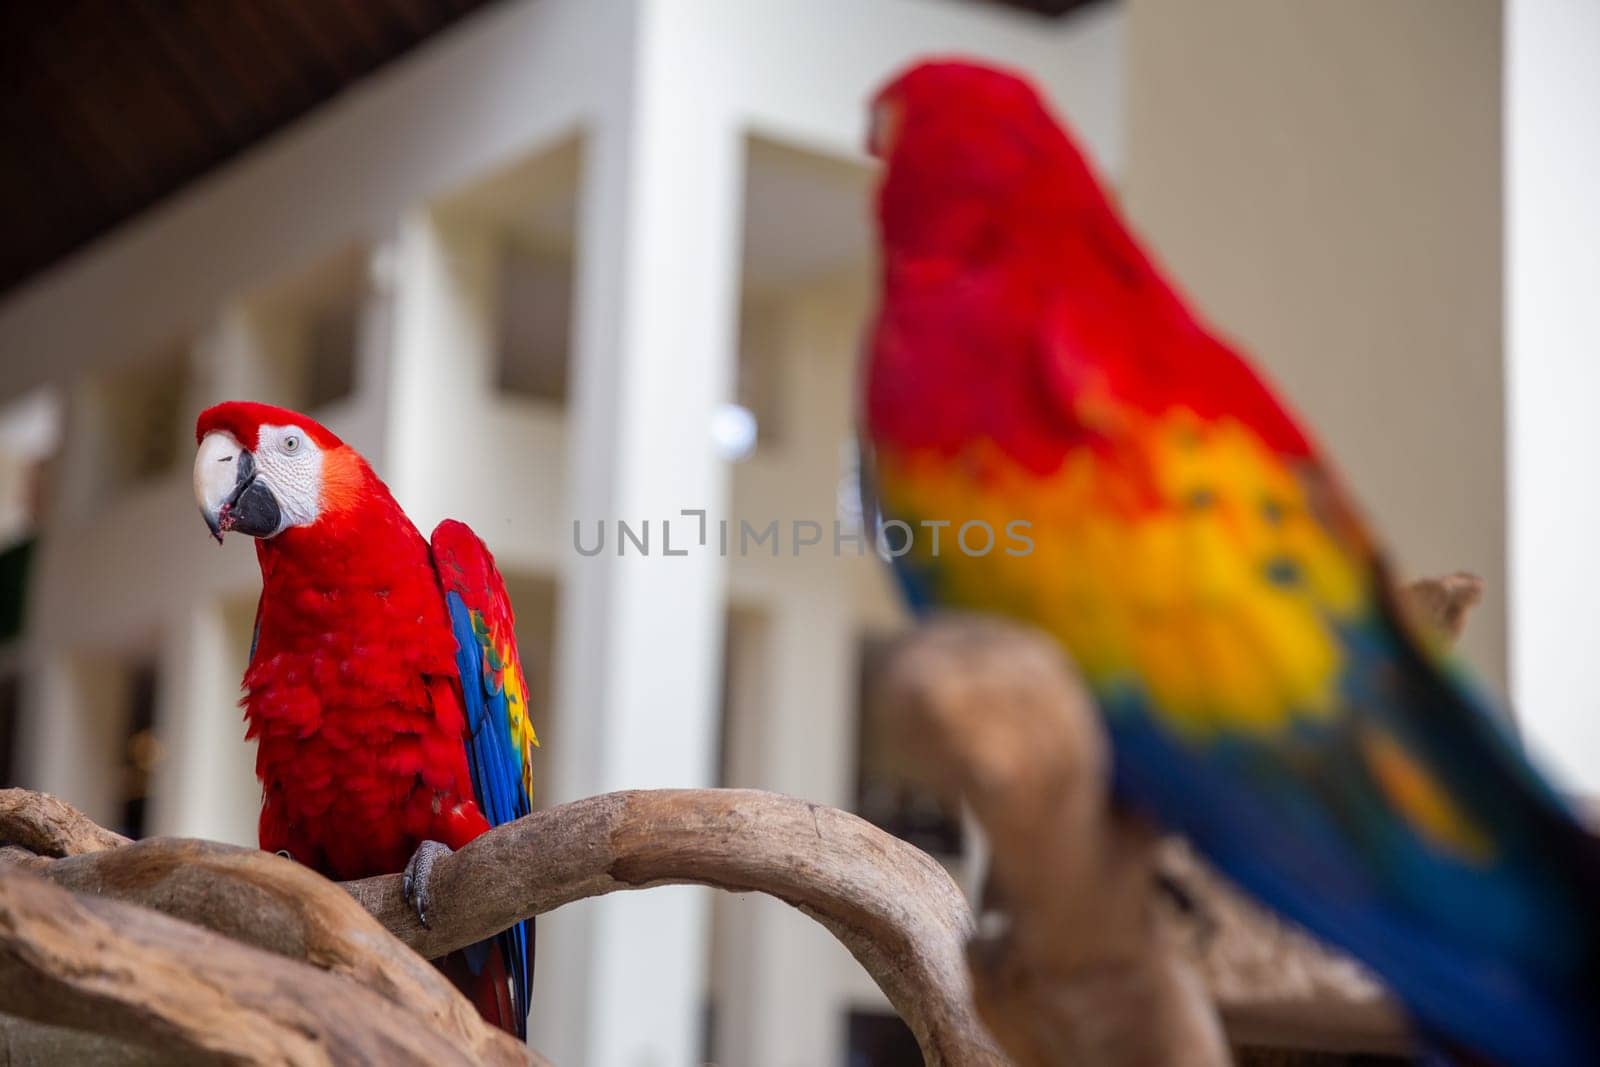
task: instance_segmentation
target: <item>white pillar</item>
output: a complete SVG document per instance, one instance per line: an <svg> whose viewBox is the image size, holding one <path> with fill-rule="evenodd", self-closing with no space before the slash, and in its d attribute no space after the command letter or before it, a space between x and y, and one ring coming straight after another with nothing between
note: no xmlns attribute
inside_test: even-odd
<svg viewBox="0 0 1600 1067"><path fill-rule="evenodd" d="M746 723L757 731L753 767L729 784L771 789L848 810L854 802L851 776L855 735L854 701L855 629L849 592L838 579L846 573L860 578L859 570L819 552L811 569L816 593L777 599L765 629L765 674L758 720ZM838 976L856 968L845 949L811 918L775 899L754 896L731 901L732 933L739 938L737 976L743 984L719 1004L719 1052L726 1063L762 1063L780 1067L800 1067L837 1061L845 1039Z"/></svg>
<svg viewBox="0 0 1600 1067"><path fill-rule="evenodd" d="M1600 6L1589 0L1508 0L1505 13L1506 359L1510 590L1511 680L1518 717L1536 751L1549 760L1568 785L1589 793L1600 791L1600 659L1595 650L1594 605L1600 598L1600 476L1600 423L1595 413L1600 390L1600 320L1594 305L1600 286L1600 103Z"/></svg>
<svg viewBox="0 0 1600 1067"><path fill-rule="evenodd" d="M116 827L122 818L114 772L122 766L121 746L125 736L126 675L109 659L66 652L46 653L36 647L29 661L39 666L24 675L26 716L21 727L20 785L58 795L104 826Z"/></svg>
<svg viewBox="0 0 1600 1067"><path fill-rule="evenodd" d="M229 625L225 612L216 602L198 602L179 609L165 631L159 653L156 734L165 748L153 775L149 834L196 837L256 847L261 793L254 769L255 743L247 741L238 701L248 646Z"/></svg>
<svg viewBox="0 0 1600 1067"><path fill-rule="evenodd" d="M453 481L462 477L460 450L440 447L439 440L473 441L491 394L494 337L488 302L493 280L493 251L488 231L449 223L437 211L419 210L405 218L394 246L398 293L393 343L383 385L388 399L384 456L375 459L400 504L426 537L445 515Z"/></svg>
<svg viewBox="0 0 1600 1067"><path fill-rule="evenodd" d="M702 507L714 518L724 510L728 474L710 446L710 413L729 393L738 269L736 231L740 210L740 143L727 103L693 55L698 42L658 3L635 5L634 73L623 97L597 117L586 141L580 227L573 391L569 407L569 483L572 514L592 532L597 519L608 523L608 548L592 559L564 549L557 697L563 727L551 789L565 799L620 788L709 785L713 778L724 575L714 542L678 558L662 556L662 521ZM581 909L566 909L541 925L540 944L564 970L536 989L535 1038L558 1062L685 1067L699 1061L710 903L704 890L657 889L613 896ZM616 520L652 524L651 556L617 556ZM694 521L680 518L673 528L674 549L688 544Z"/></svg>

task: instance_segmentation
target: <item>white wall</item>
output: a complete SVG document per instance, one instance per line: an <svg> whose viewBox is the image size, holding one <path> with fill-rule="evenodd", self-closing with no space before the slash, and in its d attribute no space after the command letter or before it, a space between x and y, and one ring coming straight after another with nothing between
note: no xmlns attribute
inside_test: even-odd
<svg viewBox="0 0 1600 1067"><path fill-rule="evenodd" d="M1571 784L1590 794L1600 792L1600 666L1595 618L1600 598L1600 417L1600 178L1600 5L1588 0L1507 0L1505 25L1506 353L1511 654L1509 671L1520 721L1535 748L1546 756Z"/></svg>
<svg viewBox="0 0 1600 1067"><path fill-rule="evenodd" d="M1206 317L1273 377L1319 437L1406 576L1470 569L1486 578L1486 598L1469 623L1461 650L1496 689L1504 684L1506 580L1501 368L1500 11L1498 0L1345 0L1317 3L1270 0L1130 0L1127 201L1133 219Z"/></svg>

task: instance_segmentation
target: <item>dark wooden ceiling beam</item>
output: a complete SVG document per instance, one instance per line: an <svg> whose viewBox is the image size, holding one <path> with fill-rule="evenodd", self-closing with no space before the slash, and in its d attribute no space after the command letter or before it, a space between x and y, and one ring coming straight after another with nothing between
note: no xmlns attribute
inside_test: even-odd
<svg viewBox="0 0 1600 1067"><path fill-rule="evenodd" d="M6 240L0 243L0 290L9 289L277 130L488 0L57 0L0 4L0 208Z"/></svg>
<svg viewBox="0 0 1600 1067"><path fill-rule="evenodd" d="M12 287L221 164L488 0L0 0L0 222L0 292ZM1076 9L1093 0L984 0L1051 15Z"/></svg>

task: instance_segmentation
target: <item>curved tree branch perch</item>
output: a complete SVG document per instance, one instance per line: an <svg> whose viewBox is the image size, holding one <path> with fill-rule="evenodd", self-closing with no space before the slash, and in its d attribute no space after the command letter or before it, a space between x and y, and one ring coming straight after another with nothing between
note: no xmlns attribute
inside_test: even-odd
<svg viewBox="0 0 1600 1067"><path fill-rule="evenodd" d="M425 930L400 896L397 874L346 884L347 893L290 860L253 850L190 840L156 839L49 861L11 855L7 859L65 888L143 905L244 942L355 980L459 1040L489 1041L472 1010L436 972L390 937L431 958L481 939L524 917L605 893L679 882L774 895L812 916L839 938L874 977L916 1035L930 1064L1000 1064L1004 1062L972 1011L963 952L972 925L966 903L944 869L922 852L852 815L797 799L754 790L669 790L609 794L539 812L494 830L436 864L432 882L439 901ZM9 843L39 821L37 811L66 807L53 799L12 789L0 793L0 843ZM0 1010L11 1010L1 992Z"/></svg>
<svg viewBox="0 0 1600 1067"><path fill-rule="evenodd" d="M924 627L892 654L876 693L900 747L930 786L967 804L985 831L991 853L983 938L972 944L971 961L978 1009L1008 1055L1022 1067L1063 1063L1213 1065L1228 1063L1227 1048L1203 984L1158 930L1151 902L1157 837L1149 828L1108 810L1108 754L1097 711L1053 641L1034 631L989 619L952 619Z"/></svg>
<svg viewBox="0 0 1600 1067"><path fill-rule="evenodd" d="M157 838L98 853L86 853L51 861L31 860L26 867L57 885L86 895L112 898L150 908L241 942L357 981L470 1050L499 1041L499 1032L487 1026L440 972L408 950L334 884L293 861L251 849L194 840ZM0 838L4 840L11 797L19 791L0 791Z"/></svg>
<svg viewBox="0 0 1600 1067"><path fill-rule="evenodd" d="M145 909L114 900L72 894L24 871L0 873L0 1004L8 1015L121 1040L158 1051L164 1059L198 1063L332 1063L531 1064L541 1062L508 1036L482 1028L489 1039L463 1046L396 1004L359 985Z"/></svg>
<svg viewBox="0 0 1600 1067"><path fill-rule="evenodd" d="M128 844L130 839L101 827L70 805L49 794L36 793L19 789L0 789L0 845L17 847L44 857L61 857L98 852Z"/></svg>
<svg viewBox="0 0 1600 1067"><path fill-rule="evenodd" d="M640 790L609 794L542 811L484 835L434 867L433 889L446 903L423 930L400 895L397 875L347 884L346 888L384 924L425 955L438 956L526 915L613 891L669 884L701 884L737 892L762 892L790 903L828 928L871 974L918 1038L928 1063L1003 1063L971 1011L962 949L971 929L967 903L944 869L929 856L850 813L762 790Z"/></svg>

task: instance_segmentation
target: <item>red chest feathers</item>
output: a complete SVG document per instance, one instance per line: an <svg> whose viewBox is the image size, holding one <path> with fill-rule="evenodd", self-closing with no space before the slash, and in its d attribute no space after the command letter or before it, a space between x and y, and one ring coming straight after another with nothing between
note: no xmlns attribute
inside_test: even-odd
<svg viewBox="0 0 1600 1067"><path fill-rule="evenodd" d="M330 566L330 560L298 558L294 552L262 553L264 587L257 650L245 677L248 735L258 741L257 772L264 788L261 847L287 850L301 861L342 879L398 870L421 839L432 837L453 845L471 835L461 821L478 822L463 746L463 718L455 680L455 642L421 537L414 548L374 564L369 557Z"/></svg>

